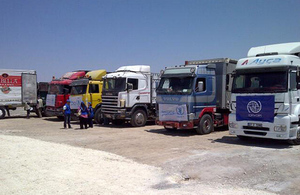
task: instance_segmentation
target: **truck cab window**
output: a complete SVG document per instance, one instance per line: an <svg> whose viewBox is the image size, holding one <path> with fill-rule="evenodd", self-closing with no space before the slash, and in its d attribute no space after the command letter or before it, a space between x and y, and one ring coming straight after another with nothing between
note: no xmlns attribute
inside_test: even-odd
<svg viewBox="0 0 300 195"><path fill-rule="evenodd" d="M201 92L206 91L206 79L204 78L198 78L196 82L195 91L197 92ZM198 87L199 82L203 82L203 90L201 91L199 91L199 85Z"/></svg>
<svg viewBox="0 0 300 195"><path fill-rule="evenodd" d="M297 78L296 72L291 72L290 77L290 89L293 91L297 90L297 81L296 76Z"/></svg>
<svg viewBox="0 0 300 195"><path fill-rule="evenodd" d="M89 93L99 93L99 85L97 84L91 84L89 87Z"/></svg>
<svg viewBox="0 0 300 195"><path fill-rule="evenodd" d="M133 90L137 90L138 88L138 79L132 79L128 78L128 83L131 83L133 86Z"/></svg>

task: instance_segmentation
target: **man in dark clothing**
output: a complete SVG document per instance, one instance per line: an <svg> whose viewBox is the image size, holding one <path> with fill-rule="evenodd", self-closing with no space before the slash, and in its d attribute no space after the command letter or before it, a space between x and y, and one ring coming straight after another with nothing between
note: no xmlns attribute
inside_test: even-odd
<svg viewBox="0 0 300 195"><path fill-rule="evenodd" d="M68 99L66 104L63 106L64 118L64 127L65 129L67 124L68 124L68 128L71 128L70 121L71 115L70 100Z"/></svg>

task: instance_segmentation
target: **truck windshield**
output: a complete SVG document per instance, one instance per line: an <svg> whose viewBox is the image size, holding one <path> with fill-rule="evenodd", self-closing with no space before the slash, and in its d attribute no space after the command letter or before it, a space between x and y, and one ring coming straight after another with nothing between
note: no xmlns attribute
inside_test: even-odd
<svg viewBox="0 0 300 195"><path fill-rule="evenodd" d="M106 78L105 80L104 78L103 90L106 91L123 91L127 88L125 87L126 85L126 78Z"/></svg>
<svg viewBox="0 0 300 195"><path fill-rule="evenodd" d="M66 85L50 84L48 93L51 94L59 95L60 93L60 95L64 94L64 93L69 91L70 90L70 86Z"/></svg>
<svg viewBox="0 0 300 195"><path fill-rule="evenodd" d="M247 73L237 74L234 79L233 81L233 85L232 92L235 93L275 93L286 92L287 90L287 83L288 76L286 71L281 71L279 72L273 72Z"/></svg>
<svg viewBox="0 0 300 195"><path fill-rule="evenodd" d="M194 79L193 77L169 77L167 78L165 77L161 78L159 85L157 89L157 94L177 94L181 95L186 94L191 94L192 90L193 83Z"/></svg>
<svg viewBox="0 0 300 195"><path fill-rule="evenodd" d="M71 91L71 93L69 94L74 95L79 95L87 93L86 92L87 86L85 85L79 85L77 86L72 86Z"/></svg>

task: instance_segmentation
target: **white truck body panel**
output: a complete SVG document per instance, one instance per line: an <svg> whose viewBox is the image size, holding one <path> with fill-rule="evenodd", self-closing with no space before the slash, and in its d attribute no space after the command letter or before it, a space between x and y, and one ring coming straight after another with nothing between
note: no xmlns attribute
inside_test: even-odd
<svg viewBox="0 0 300 195"><path fill-rule="evenodd" d="M0 106L12 106L14 107L23 106L25 102L34 103L36 103L37 99L37 95L36 90L37 90L36 75L36 71L32 70L22 70L4 69L0 69ZM24 77L22 77L22 74L24 74ZM30 76L32 75L33 77Z"/></svg>

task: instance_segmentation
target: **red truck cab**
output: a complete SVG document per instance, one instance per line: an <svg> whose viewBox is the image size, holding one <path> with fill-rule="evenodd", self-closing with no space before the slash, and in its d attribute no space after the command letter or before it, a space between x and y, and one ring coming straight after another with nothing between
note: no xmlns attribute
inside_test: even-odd
<svg viewBox="0 0 300 195"><path fill-rule="evenodd" d="M53 79L49 84L49 88L46 100L46 115L49 116L57 116L58 118L62 118L63 116L63 111L62 109L70 95L70 91L71 89L70 84L75 80L80 79L84 77L87 71L72 71L74 72L69 72L65 74L62 78L58 79Z"/></svg>

